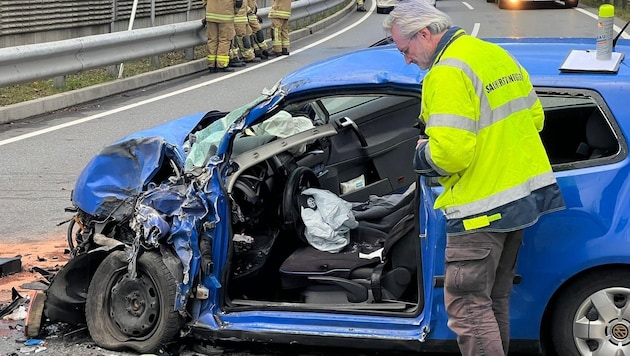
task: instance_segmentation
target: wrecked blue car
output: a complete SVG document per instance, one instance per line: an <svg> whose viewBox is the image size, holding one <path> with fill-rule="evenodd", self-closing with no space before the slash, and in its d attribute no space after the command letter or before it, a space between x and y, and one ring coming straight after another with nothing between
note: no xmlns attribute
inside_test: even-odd
<svg viewBox="0 0 630 356"><path fill-rule="evenodd" d="M207 345L238 341L413 351L456 351L455 335L447 328L443 302L445 219L432 205L441 188L435 181L417 176L411 166L416 142L423 129L419 123L422 71L406 63L394 46L384 45L339 56L296 70L252 102L230 112L209 112L187 116L119 140L102 150L83 170L72 193L73 215L67 239L74 257L53 277L42 314L49 320L86 326L97 345L112 350L132 349L140 353L153 352L185 335ZM565 355L609 355L630 353L630 251L628 146L625 135L630 127L630 110L625 93L630 90L630 69L623 60L616 72L598 73L587 70L560 70L570 50L591 50L592 39L495 39L527 68L545 109L546 123L541 134L568 209L544 216L525 233L511 299L511 349ZM628 43L620 39L615 51L629 52Z"/></svg>

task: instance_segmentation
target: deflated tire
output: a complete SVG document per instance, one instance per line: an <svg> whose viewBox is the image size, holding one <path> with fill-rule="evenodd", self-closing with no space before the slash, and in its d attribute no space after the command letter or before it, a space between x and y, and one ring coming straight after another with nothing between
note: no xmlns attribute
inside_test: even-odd
<svg viewBox="0 0 630 356"><path fill-rule="evenodd" d="M97 345L106 349L115 350L131 349L139 353L155 352L175 338L182 324L182 318L178 312L173 309L177 291L177 281L162 261L160 254L153 252L145 252L137 260L137 278L129 278L127 267L126 253L122 251L114 251L106 258L97 269L89 287L86 305L86 320L90 334Z"/></svg>

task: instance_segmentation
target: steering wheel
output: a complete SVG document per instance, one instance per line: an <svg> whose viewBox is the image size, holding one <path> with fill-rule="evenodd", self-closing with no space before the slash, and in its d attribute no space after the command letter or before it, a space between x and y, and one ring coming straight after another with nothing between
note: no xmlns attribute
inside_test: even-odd
<svg viewBox="0 0 630 356"><path fill-rule="evenodd" d="M296 233L303 242L307 242L304 232L305 227L301 217L301 192L308 188L312 187L316 188L320 187L319 181L313 170L307 167L300 166L291 172L286 185L284 189L282 203L282 211L285 227Z"/></svg>

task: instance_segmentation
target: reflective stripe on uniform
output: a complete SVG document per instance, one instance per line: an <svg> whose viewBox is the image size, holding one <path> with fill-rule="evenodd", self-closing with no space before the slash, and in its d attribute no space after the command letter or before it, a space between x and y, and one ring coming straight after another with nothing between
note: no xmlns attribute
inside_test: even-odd
<svg viewBox="0 0 630 356"><path fill-rule="evenodd" d="M521 184L500 192L494 194L487 198L453 207L448 207L444 209L445 214L449 219L454 218L464 218L481 212L490 210L527 196L531 192L549 185L555 183L555 177L552 172L547 172L531 178Z"/></svg>

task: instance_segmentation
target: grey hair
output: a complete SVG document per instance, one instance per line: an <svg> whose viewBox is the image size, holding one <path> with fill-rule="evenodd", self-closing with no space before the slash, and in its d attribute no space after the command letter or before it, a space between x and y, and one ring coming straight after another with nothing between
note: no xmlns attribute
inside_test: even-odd
<svg viewBox="0 0 630 356"><path fill-rule="evenodd" d="M407 38L411 38L419 31L426 27L433 34L438 34L447 30L453 26L452 20L449 16L432 5L426 0L401 0L389 14L383 23L383 29L390 34L393 27L397 27L402 35Z"/></svg>

